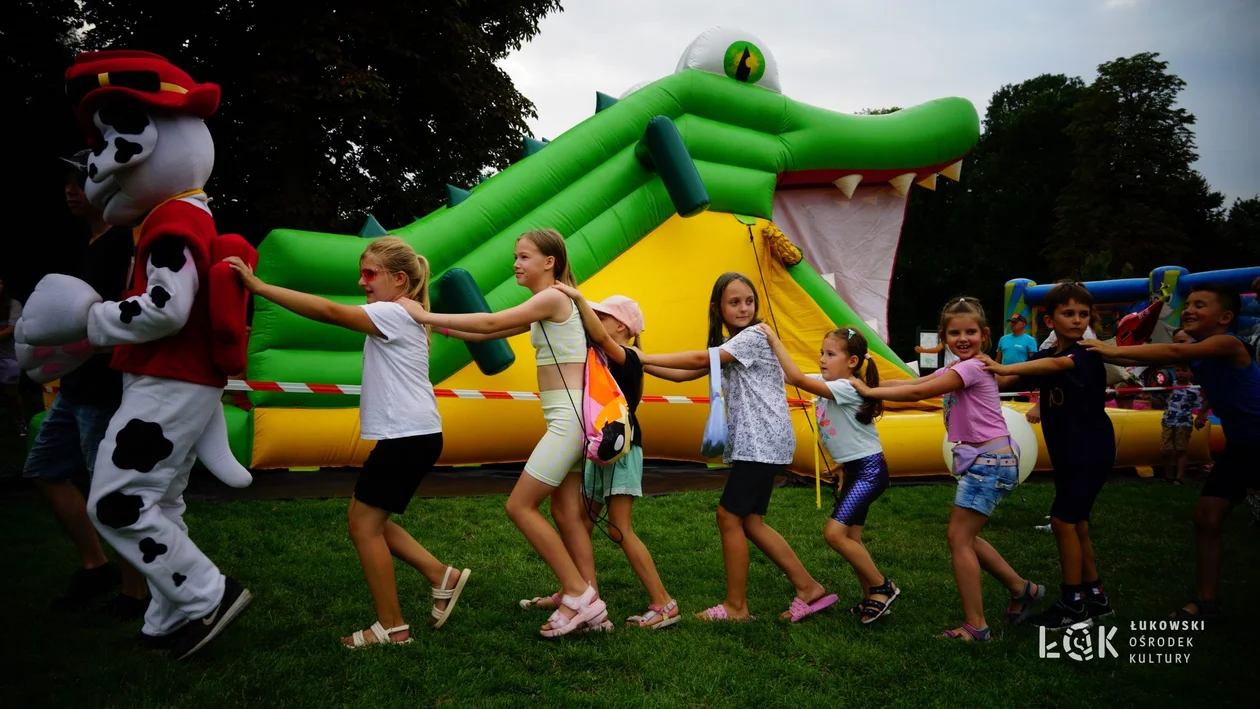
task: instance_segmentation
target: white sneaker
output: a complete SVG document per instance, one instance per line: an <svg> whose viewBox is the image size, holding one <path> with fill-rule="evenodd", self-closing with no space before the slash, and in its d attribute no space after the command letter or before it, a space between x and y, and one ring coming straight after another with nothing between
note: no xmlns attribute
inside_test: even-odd
<svg viewBox="0 0 1260 709"><path fill-rule="evenodd" d="M1038 525L1033 528L1042 532L1051 533L1052 531L1051 525Z"/></svg>

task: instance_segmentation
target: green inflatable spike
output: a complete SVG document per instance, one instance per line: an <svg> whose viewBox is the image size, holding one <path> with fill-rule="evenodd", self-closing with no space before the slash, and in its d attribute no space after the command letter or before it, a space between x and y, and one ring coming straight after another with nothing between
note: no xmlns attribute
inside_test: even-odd
<svg viewBox="0 0 1260 709"><path fill-rule="evenodd" d="M448 207L454 207L467 199L471 196L471 192L455 186L448 184L446 186L446 198Z"/></svg>
<svg viewBox="0 0 1260 709"><path fill-rule="evenodd" d="M544 139L542 140L537 140L529 136L522 136L522 151L523 157L528 157L537 153L547 146L548 141Z"/></svg>
<svg viewBox="0 0 1260 709"><path fill-rule="evenodd" d="M642 138L635 150L636 159L659 174L678 214L683 217L695 216L708 208L710 200L707 190L674 122L669 117L658 115L650 120Z"/></svg>
<svg viewBox="0 0 1260 709"><path fill-rule="evenodd" d="M359 231L358 236L365 238L373 238L388 235L388 231L383 227L373 215L369 213L366 218L365 223Z"/></svg>
<svg viewBox="0 0 1260 709"><path fill-rule="evenodd" d="M469 272L461 268L450 268L436 282L438 297L441 303L443 312L463 314L468 313L484 313L491 312L488 303ZM505 339L480 342L465 342L469 351L481 372L489 376L503 372L514 363L515 355Z"/></svg>
<svg viewBox="0 0 1260 709"><path fill-rule="evenodd" d="M600 92L596 92L596 114L610 107L619 101L619 99Z"/></svg>

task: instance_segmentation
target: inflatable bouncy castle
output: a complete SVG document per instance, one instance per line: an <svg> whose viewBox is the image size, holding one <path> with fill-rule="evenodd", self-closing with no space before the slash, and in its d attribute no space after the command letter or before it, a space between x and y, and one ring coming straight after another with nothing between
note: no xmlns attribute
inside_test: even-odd
<svg viewBox="0 0 1260 709"><path fill-rule="evenodd" d="M946 98L880 116L851 116L796 102L780 92L779 68L768 48L749 33L719 28L702 34L685 50L675 73L615 97L599 94L594 115L548 143L525 138L520 161L470 189L449 188L448 205L406 226L391 230L429 258L435 279L430 291L435 311L501 310L524 301L529 293L512 278L513 243L527 229L551 227L565 235L571 264L582 291L593 300L620 293L639 301L646 318L644 348L650 352L704 348L708 294L718 274L739 270L757 283L762 313L806 371L817 371L817 350L826 331L847 324L867 334L883 379L908 378L912 373L886 345L888 288L910 188L933 188L938 175L958 180L962 161L979 137L976 108L964 98ZM445 440L442 465L523 461L544 431L536 402L515 400L510 393L536 390L532 348L525 335L483 346L434 337L430 372L434 385L478 398L441 398ZM359 439L355 396L307 393L312 387L268 387L227 408L233 451L251 468L348 466L361 464L373 444ZM246 376L250 381L350 385L360 382L363 336L306 320L256 298ZM356 275L364 238L277 229L260 245L258 273L265 281L351 303L363 302ZM896 473L944 473L940 409L929 404L891 411L880 424L890 465ZM701 461L700 440L708 406L644 402L639 411L647 458ZM813 473L813 411L801 406L795 414L798 470ZM675 384L648 377L645 395L706 396L706 381Z"/></svg>

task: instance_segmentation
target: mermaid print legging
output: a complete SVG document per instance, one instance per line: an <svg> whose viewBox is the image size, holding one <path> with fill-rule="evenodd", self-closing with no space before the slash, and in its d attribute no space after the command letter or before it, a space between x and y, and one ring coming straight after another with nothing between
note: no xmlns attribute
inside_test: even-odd
<svg viewBox="0 0 1260 709"><path fill-rule="evenodd" d="M836 505L831 516L832 519L847 526L864 526L870 505L889 487L889 470L882 452L843 463L844 483L837 497Z"/></svg>

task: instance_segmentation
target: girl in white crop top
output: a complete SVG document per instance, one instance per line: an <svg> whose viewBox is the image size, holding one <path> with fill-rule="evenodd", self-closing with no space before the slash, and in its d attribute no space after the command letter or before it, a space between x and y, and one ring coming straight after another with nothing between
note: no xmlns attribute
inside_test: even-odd
<svg viewBox="0 0 1260 709"><path fill-rule="evenodd" d="M525 232L516 242L514 268L517 283L529 289L533 295L521 305L496 313L449 314L431 313L413 302L407 306L413 318L445 335L471 341L503 338L530 332L536 355L539 391L547 430L530 457L507 502L508 515L555 574L562 589L557 608L540 631L544 637L558 637L576 630L611 629L604 602L597 597L591 539L583 524L584 507L581 497L581 475L570 475L582 462L585 440L580 414L587 344L580 313L568 296L550 287L558 281L573 286L563 237L553 229ZM559 532L548 523L538 508L548 497Z"/></svg>

